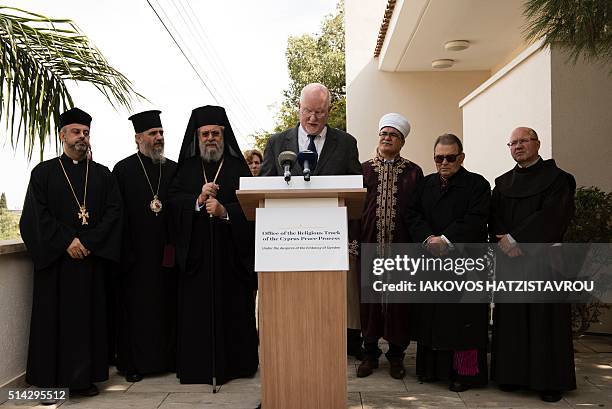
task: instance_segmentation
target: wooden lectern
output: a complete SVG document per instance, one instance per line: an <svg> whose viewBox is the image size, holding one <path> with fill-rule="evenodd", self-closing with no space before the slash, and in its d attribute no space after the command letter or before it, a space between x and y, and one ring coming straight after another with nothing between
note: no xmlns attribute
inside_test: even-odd
<svg viewBox="0 0 612 409"><path fill-rule="evenodd" d="M348 249L346 241L338 242L337 253L342 246L345 269L329 270L325 265L325 251L301 250L309 259L289 257L285 260L264 256L256 250L256 267L259 283L259 315L260 361L263 409L345 409L347 393L346 322L346 271L348 267ZM366 191L360 175L353 176L313 176L310 182L305 182L302 176L294 176L288 184L281 177L242 178L237 196L248 220L257 220L257 235L262 234L264 220L263 213L274 214L274 219L282 218L283 214L292 216L276 226L286 226L292 234L307 226L301 218L307 208L322 215L324 208L339 208L352 219L361 217ZM289 266L284 270L261 270L257 266L275 264ZM347 224L346 216L334 219L338 230L346 228ZM256 237L256 246L262 246L261 242ZM345 238L348 232L341 231Z"/></svg>

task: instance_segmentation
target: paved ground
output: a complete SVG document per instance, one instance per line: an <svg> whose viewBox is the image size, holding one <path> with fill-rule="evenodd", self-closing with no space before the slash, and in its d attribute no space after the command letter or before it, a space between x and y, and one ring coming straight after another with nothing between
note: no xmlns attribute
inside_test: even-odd
<svg viewBox="0 0 612 409"><path fill-rule="evenodd" d="M348 361L348 408L354 409L441 408L612 408L612 337L585 336L575 342L578 390L565 394L563 401L553 404L542 402L536 394L528 392L503 393L492 384L487 388L475 389L460 393L450 392L444 384L419 384L415 375L415 351L412 347L406 356L407 376L402 382L389 377L385 360L381 359L381 368L368 378L356 378L357 361ZM115 373L113 367L109 381L98 385L102 391L98 397L72 399L56 406L37 406L34 402L16 404L10 401L0 405L0 409L36 407L41 408L52 408L60 406L64 409L156 409L224 409L229 408L252 409L259 403L260 389L259 377L233 381L221 387L219 393L213 395L209 385L180 385L173 374L145 379L139 383L131 384Z"/></svg>

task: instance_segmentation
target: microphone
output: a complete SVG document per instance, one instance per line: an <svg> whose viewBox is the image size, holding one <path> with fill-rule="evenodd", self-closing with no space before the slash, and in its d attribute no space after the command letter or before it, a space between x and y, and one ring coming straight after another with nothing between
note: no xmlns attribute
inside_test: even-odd
<svg viewBox="0 0 612 409"><path fill-rule="evenodd" d="M315 152L309 150L305 150L300 152L297 157L299 163L303 169L304 181L310 181L310 175L311 171L310 167L315 168L317 163L317 156Z"/></svg>
<svg viewBox="0 0 612 409"><path fill-rule="evenodd" d="M284 151L279 154L278 159L278 163L284 170L284 179L288 184L291 179L291 168L296 161L297 155L292 151Z"/></svg>

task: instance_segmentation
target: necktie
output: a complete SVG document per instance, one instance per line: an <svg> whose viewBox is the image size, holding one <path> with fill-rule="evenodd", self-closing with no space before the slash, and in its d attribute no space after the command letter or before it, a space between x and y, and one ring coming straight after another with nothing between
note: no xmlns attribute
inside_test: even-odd
<svg viewBox="0 0 612 409"><path fill-rule="evenodd" d="M441 191L444 192L448 187L448 180L442 177L440 177Z"/></svg>
<svg viewBox="0 0 612 409"><path fill-rule="evenodd" d="M318 162L318 154L314 140L317 136L318 135L315 135L309 134L308 137L310 140L309 144L307 148L309 150L315 153L315 166L311 167L311 170L314 171L314 167L316 167L316 163Z"/></svg>

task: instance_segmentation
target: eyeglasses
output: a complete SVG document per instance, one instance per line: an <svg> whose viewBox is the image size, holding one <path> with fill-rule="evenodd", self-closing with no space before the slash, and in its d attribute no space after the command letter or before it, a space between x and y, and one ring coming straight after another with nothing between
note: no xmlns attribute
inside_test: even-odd
<svg viewBox="0 0 612 409"><path fill-rule="evenodd" d="M300 110L302 114L308 117L312 116L313 114L316 118L320 119L327 115L327 111L313 111L309 109L305 108L301 108Z"/></svg>
<svg viewBox="0 0 612 409"><path fill-rule="evenodd" d="M535 138L530 138L528 139L521 139L507 143L507 146L512 148L520 144L520 145L524 145L533 140L538 140Z"/></svg>
<svg viewBox="0 0 612 409"><path fill-rule="evenodd" d="M382 140L382 138L391 137L389 138L403 139L402 135L399 134L394 132L386 132L384 131L379 133L379 136Z"/></svg>
<svg viewBox="0 0 612 409"><path fill-rule="evenodd" d="M209 131L204 131L200 133L200 137L201 136L206 139L210 136L213 138L217 138L221 135L221 131L219 130L213 130Z"/></svg>
<svg viewBox="0 0 612 409"><path fill-rule="evenodd" d="M443 163L445 159L446 159L448 163L454 163L461 154L452 154L448 155L435 155L433 160L437 163Z"/></svg>

